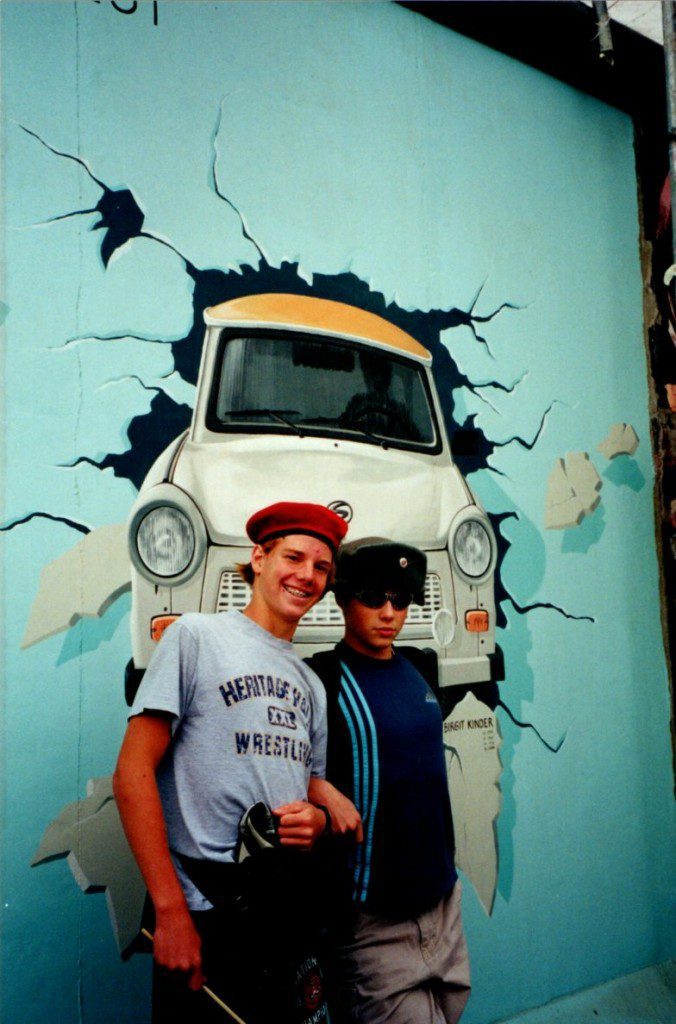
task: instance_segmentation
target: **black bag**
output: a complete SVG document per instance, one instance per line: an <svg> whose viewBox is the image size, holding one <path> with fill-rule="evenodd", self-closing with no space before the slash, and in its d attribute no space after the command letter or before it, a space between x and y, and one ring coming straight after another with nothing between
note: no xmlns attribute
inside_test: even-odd
<svg viewBox="0 0 676 1024"><path fill-rule="evenodd" d="M212 905L223 921L232 968L224 973L222 998L234 1007L247 1024L329 1024L329 1015L325 997L323 975L318 956L320 923L316 916L317 898L313 888L313 855L280 846L273 817L266 804L256 804L243 816L236 856L240 863L223 863L178 855L181 863L192 882Z"/></svg>

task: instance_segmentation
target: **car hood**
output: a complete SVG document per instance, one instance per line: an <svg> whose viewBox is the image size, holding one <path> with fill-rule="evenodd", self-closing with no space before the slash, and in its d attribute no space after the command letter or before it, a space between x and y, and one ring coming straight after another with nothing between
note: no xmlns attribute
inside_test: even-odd
<svg viewBox="0 0 676 1024"><path fill-rule="evenodd" d="M352 510L348 539L374 535L388 536L429 549L444 547L453 516L474 501L461 474L445 455L431 456L351 442L269 435L262 437L229 439L221 443L197 444L187 440L176 462L171 481L190 495L202 512L211 542L226 545L249 545L243 526L254 511L279 500L309 501L328 506L340 501Z"/></svg>

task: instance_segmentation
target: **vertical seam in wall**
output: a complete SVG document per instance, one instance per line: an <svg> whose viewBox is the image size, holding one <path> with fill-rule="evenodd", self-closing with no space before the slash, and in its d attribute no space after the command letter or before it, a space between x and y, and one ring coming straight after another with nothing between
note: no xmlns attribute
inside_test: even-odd
<svg viewBox="0 0 676 1024"><path fill-rule="evenodd" d="M421 145L418 149L418 159L420 163L418 178L420 224L426 275L427 279L428 297L432 294L431 284L438 269L436 257L439 251L438 238L438 219L431 216L427 197L430 172L426 148ZM418 88L424 102L426 123L425 130L428 137L433 138L434 108L424 56L426 51L423 39L423 22L421 18L417 25L417 32L411 36L415 40L416 52L415 58ZM430 234L434 224L434 235Z"/></svg>
<svg viewBox="0 0 676 1024"><path fill-rule="evenodd" d="M79 801L81 794L83 675L83 640L82 619L76 626L79 632L77 713L76 794L78 819L76 829L78 861L81 853L80 805ZM76 151L78 157L82 159L80 88L80 34L78 0L73 0L75 26L75 75ZM83 902L78 899L77 930L78 952L77 967L78 1024L83 1024L84 1016L83 977ZM76 405L73 436L74 458L79 453L79 433L83 396L81 352L79 346L75 346L76 372ZM81 320L82 279L84 259L83 246L83 228L81 222L78 227L78 258L75 315L76 325L75 336L80 336ZM81 513L81 498L77 469L73 475L75 504L80 519ZM81 563L79 575L79 607L83 609L83 566ZM78 208L83 209L82 177L78 174ZM82 564L83 553L79 552Z"/></svg>
<svg viewBox="0 0 676 1024"><path fill-rule="evenodd" d="M5 563L0 571L0 648L3 653L3 669L0 685L0 735L4 740L6 715L5 708L7 685L7 647L5 633L6 612L5 597ZM5 253L4 178L4 155L0 159L0 296L6 297ZM0 758L0 837L5 835L6 780L5 759L6 743L3 743L3 754ZM7 439L7 431L5 430L0 449L0 500L3 522L5 517L5 474ZM0 380L6 381L5 364L6 331L3 321L0 325ZM0 913L4 922L6 913L4 874L4 858L0 853ZM0 116L0 154L6 154L6 119ZM4 397L5 391L3 388L0 392L0 422L7 423ZM0 114L4 113L4 77L0 72ZM4 989L3 984L4 962L0 958L0 994ZM0 47L2 40L3 14L0 9ZM8 315L8 310L3 311Z"/></svg>

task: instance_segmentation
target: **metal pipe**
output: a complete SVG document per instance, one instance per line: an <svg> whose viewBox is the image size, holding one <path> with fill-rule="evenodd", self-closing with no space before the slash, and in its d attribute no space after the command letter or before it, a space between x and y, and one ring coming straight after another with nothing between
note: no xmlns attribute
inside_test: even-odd
<svg viewBox="0 0 676 1024"><path fill-rule="evenodd" d="M672 260L676 265L676 231L674 227L676 206L676 23L676 6L673 0L664 0L662 6L667 105L671 199Z"/></svg>
<svg viewBox="0 0 676 1024"><path fill-rule="evenodd" d="M611 66L614 64L614 56L613 45L610 22L606 0L593 0L593 6L596 18L600 51L600 57Z"/></svg>

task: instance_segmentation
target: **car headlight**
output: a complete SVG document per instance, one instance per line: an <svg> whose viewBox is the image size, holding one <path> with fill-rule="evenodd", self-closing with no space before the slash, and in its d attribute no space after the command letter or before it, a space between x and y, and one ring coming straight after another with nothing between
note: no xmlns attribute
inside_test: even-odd
<svg viewBox="0 0 676 1024"><path fill-rule="evenodd" d="M488 530L478 519L467 519L458 526L453 539L453 550L454 556L461 571L471 579L478 579L486 574L490 566L493 552L491 539Z"/></svg>
<svg viewBox="0 0 676 1024"><path fill-rule="evenodd" d="M177 508L169 506L160 506L150 510L141 521L137 529L136 544L140 558L149 571L160 577L174 577L183 572L191 562L195 551L195 535L193 527L187 515Z"/></svg>

